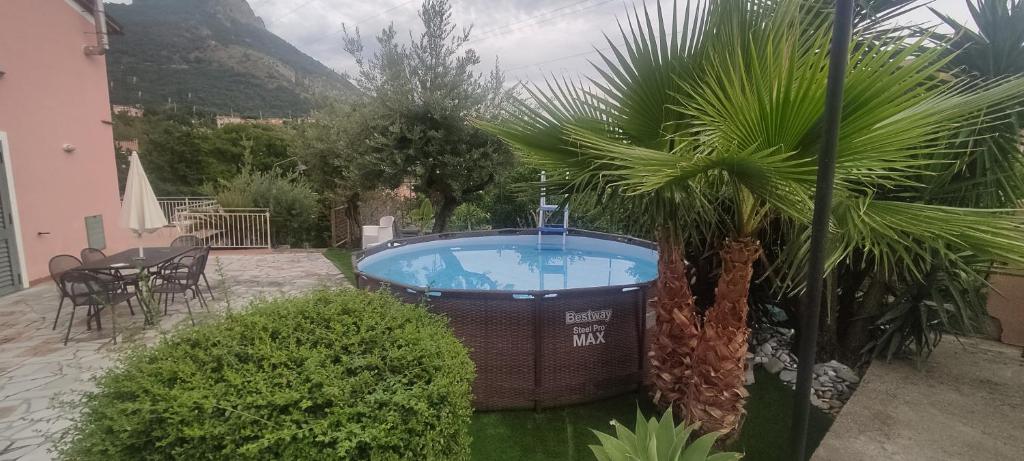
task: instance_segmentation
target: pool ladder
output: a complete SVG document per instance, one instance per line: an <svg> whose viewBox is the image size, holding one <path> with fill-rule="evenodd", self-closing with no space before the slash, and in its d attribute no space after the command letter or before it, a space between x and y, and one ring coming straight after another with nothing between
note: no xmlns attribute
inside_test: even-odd
<svg viewBox="0 0 1024 461"><path fill-rule="evenodd" d="M569 228L569 207L567 202L561 205L551 204L547 203L546 187L543 185L546 181L546 174L543 170L540 175L541 188L540 191L540 201L538 209L538 218L537 243L538 249L543 249L543 235L561 235L561 249L565 249L568 230ZM560 209L562 213L562 220L561 224L549 224L550 217L557 214Z"/></svg>

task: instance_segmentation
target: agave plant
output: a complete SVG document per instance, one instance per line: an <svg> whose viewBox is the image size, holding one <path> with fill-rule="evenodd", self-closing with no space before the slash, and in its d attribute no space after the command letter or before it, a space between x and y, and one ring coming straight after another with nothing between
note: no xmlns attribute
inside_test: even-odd
<svg viewBox="0 0 1024 461"><path fill-rule="evenodd" d="M655 417L645 420L638 408L636 415L636 430L631 431L618 422L612 421L615 431L615 436L596 431L592 431L599 437L600 445L589 445L598 461L734 461L742 458L742 454L733 452L711 453L713 446L723 433L710 433L690 441L699 424L675 423L671 409L667 410L659 421Z"/></svg>
<svg viewBox="0 0 1024 461"><path fill-rule="evenodd" d="M831 15L800 0L714 1L684 10L681 31L675 18L665 22L660 6L655 15L635 12L622 33L624 43L603 54L588 85L563 81L535 91L499 124L479 123L511 144L537 165L569 180L563 187L577 195L619 196L636 204L632 218L655 227L660 244L657 316L651 360L656 401L670 404L689 421L700 421L704 431L734 431L741 425L746 394L743 383L747 337L747 300L754 264L762 254L761 240L772 220L791 232L790 243L773 266L780 290L801 290L816 172L816 157L822 143L821 116L824 108ZM847 76L837 160L829 267L853 257L881 272L914 271L922 257L958 261L971 256L1024 264L1024 249L1017 242L1022 222L1003 211L948 207L910 201L882 193L922 189L916 178L926 174L930 166L964 152L958 145L976 135L962 128L1018 103L1024 95L1024 81L1012 79L968 86L957 80L936 77L947 59L924 38L908 43L905 37L873 33L855 36ZM697 312L682 259L684 242L717 249L720 269L713 303L705 313Z"/></svg>

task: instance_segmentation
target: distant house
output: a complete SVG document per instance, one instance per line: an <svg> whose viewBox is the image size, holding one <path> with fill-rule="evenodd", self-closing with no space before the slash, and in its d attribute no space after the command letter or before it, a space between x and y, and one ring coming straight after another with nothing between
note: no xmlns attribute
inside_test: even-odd
<svg viewBox="0 0 1024 461"><path fill-rule="evenodd" d="M144 109L140 106L118 105L112 105L112 112L115 114L123 114L132 117L144 117Z"/></svg>
<svg viewBox="0 0 1024 461"><path fill-rule="evenodd" d="M48 278L48 260L56 254L78 255L82 247L93 246L112 251L127 249L136 243L131 234L119 226L120 195L118 187L103 41L95 24L97 0L3 0L0 9L0 146L2 153L0 180L0 295ZM116 22L107 18L102 23L110 34L122 33Z"/></svg>
<svg viewBox="0 0 1024 461"><path fill-rule="evenodd" d="M137 138L126 140L116 140L115 145L116 149L120 152L130 153L139 151L139 142Z"/></svg>
<svg viewBox="0 0 1024 461"><path fill-rule="evenodd" d="M220 128L227 125L238 124L257 124L277 126L282 126L290 120L282 118L245 118L237 116L224 116L220 115L215 118L217 127Z"/></svg>

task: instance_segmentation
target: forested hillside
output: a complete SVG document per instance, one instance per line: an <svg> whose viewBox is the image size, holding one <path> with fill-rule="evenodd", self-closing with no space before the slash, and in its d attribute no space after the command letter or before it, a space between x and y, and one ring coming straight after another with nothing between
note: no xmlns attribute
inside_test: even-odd
<svg viewBox="0 0 1024 461"><path fill-rule="evenodd" d="M136 0L130 5L108 4L108 13L124 26L124 35L112 37L108 62L112 104L142 104L148 107L162 107L170 101L181 110L191 110L193 105L202 111L285 117L308 114L323 99L356 91L353 85L344 78L266 29L245 0Z"/></svg>

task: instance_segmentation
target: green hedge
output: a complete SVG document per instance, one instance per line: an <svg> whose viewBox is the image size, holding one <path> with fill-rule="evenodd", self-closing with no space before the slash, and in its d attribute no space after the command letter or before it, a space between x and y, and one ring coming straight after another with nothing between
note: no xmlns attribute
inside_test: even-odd
<svg viewBox="0 0 1024 461"><path fill-rule="evenodd" d="M65 459L102 460L183 459L235 459L456 460L468 458L473 366L464 347L454 338L444 319L384 295L351 290L340 290L259 303L246 312L177 332L154 347L128 352L117 365L98 379L96 391L83 396L80 418L71 426L59 451Z"/></svg>

